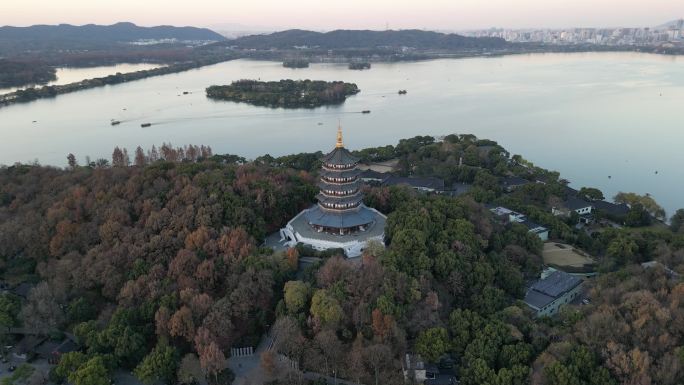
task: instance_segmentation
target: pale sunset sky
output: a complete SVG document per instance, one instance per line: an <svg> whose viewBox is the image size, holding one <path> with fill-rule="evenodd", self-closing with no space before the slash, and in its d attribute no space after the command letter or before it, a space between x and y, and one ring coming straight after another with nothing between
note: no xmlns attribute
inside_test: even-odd
<svg viewBox="0 0 684 385"><path fill-rule="evenodd" d="M414 28L456 30L495 27L516 28L539 27L638 27L653 26L684 17L684 0L344 0L199 0L185 1L163 0L0 0L0 25L25 26L35 24L88 24L110 24L121 21L127 21L146 26L165 24L173 25L212 26L224 23L232 23L247 26L277 29L298 28L329 30L341 28L358 29L383 29L388 25L392 29Z"/></svg>

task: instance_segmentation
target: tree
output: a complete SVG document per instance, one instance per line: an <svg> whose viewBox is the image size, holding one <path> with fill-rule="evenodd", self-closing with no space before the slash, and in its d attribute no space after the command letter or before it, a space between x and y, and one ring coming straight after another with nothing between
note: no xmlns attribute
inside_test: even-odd
<svg viewBox="0 0 684 385"><path fill-rule="evenodd" d="M115 167L124 167L125 165L125 160L124 155L122 150L117 146L113 151L112 156L112 166Z"/></svg>
<svg viewBox="0 0 684 385"><path fill-rule="evenodd" d="M584 197L590 200L604 200L605 198L603 194L599 189L588 187L582 187L579 191L579 195Z"/></svg>
<svg viewBox="0 0 684 385"><path fill-rule="evenodd" d="M76 323L84 322L93 319L97 316L97 310L91 303L91 302L82 297L79 297L70 302L69 306L67 308L67 318L69 322Z"/></svg>
<svg viewBox="0 0 684 385"><path fill-rule="evenodd" d="M69 167L73 170L74 169L77 167L78 163L74 155L75 154L69 153L67 157Z"/></svg>
<svg viewBox="0 0 684 385"><path fill-rule="evenodd" d="M130 157L126 148L123 148L122 155L123 165L124 167L128 167L130 164Z"/></svg>
<svg viewBox="0 0 684 385"><path fill-rule="evenodd" d="M652 221L652 217L650 213L644 208L642 204L636 202L630 209L625 219L625 225L632 227L638 227L647 226L651 225Z"/></svg>
<svg viewBox="0 0 684 385"><path fill-rule="evenodd" d="M417 338L415 346L416 351L426 360L433 363L437 362L449 349L449 338L447 330L444 328L431 328L421 332Z"/></svg>
<svg viewBox="0 0 684 385"><path fill-rule="evenodd" d="M656 218L661 220L665 218L665 210L661 206L657 204L655 200L648 194L642 196L634 193L629 193L619 192L614 198L615 203L624 203L633 206L637 204L641 204L646 211Z"/></svg>
<svg viewBox="0 0 684 385"><path fill-rule="evenodd" d="M54 373L62 380L66 380L70 374L75 372L87 361L87 357L83 353L79 352L70 352L62 355L58 364L54 369Z"/></svg>
<svg viewBox="0 0 684 385"><path fill-rule="evenodd" d="M68 376L69 381L76 385L110 385L111 381L109 373L101 356L95 356L83 364L78 369Z"/></svg>
<svg viewBox="0 0 684 385"><path fill-rule="evenodd" d="M356 383L360 383L360 379L364 371L365 367L363 340L363 338L359 332L356 337L348 354L346 360L346 365L348 369Z"/></svg>
<svg viewBox="0 0 684 385"><path fill-rule="evenodd" d="M326 290L320 289L315 292L313 297L310 311L312 315L320 320L325 325L336 326L342 319L344 315L342 308L337 300L328 294Z"/></svg>
<svg viewBox="0 0 684 385"><path fill-rule="evenodd" d="M383 315L382 310L375 308L371 314L373 333L377 336L382 340L386 338L389 334L391 330L394 325L394 318L390 315Z"/></svg>
<svg viewBox="0 0 684 385"><path fill-rule="evenodd" d="M672 231L676 233L680 232L684 232L684 209L678 209L672 217L670 223L670 227Z"/></svg>
<svg viewBox="0 0 684 385"><path fill-rule="evenodd" d="M0 326L4 328L8 328L12 327L16 325L19 313L21 308L18 298L6 293L0 294Z"/></svg>
<svg viewBox="0 0 684 385"><path fill-rule="evenodd" d="M628 262L634 262L638 251L638 245L632 238L621 234L621 235L612 240L608 245L606 251L606 257L609 258L609 262L615 263L620 266Z"/></svg>
<svg viewBox="0 0 684 385"><path fill-rule="evenodd" d="M139 145L136 149L134 158L134 162L135 166L140 167L144 167L147 163L147 159L143 150Z"/></svg>
<svg viewBox="0 0 684 385"><path fill-rule="evenodd" d="M303 337L295 319L289 316L278 318L272 328L272 336L275 343L275 347L277 351L282 353L294 360L298 360L302 352L302 341Z"/></svg>
<svg viewBox="0 0 684 385"><path fill-rule="evenodd" d="M343 354L343 348L342 344L337 337L334 331L328 330L323 330L314 337L314 345L317 354L324 359L325 367L324 373L328 376L331 372L336 377L339 362Z"/></svg>
<svg viewBox="0 0 684 385"><path fill-rule="evenodd" d="M588 350L586 346L581 345L572 349L569 357L560 361L555 361L544 369L544 374L548 384L569 385L583 384L592 385L613 385L617 383L610 375L607 369L601 366L599 361L592 352Z"/></svg>
<svg viewBox="0 0 684 385"><path fill-rule="evenodd" d="M372 368L375 381L375 385L379 385L380 372L381 368L386 367L387 361L391 359L391 349L387 345L381 344L372 345L365 349L364 356L366 358L368 365Z"/></svg>
<svg viewBox="0 0 684 385"><path fill-rule="evenodd" d="M174 378L178 364L178 355L176 349L165 344L158 344L143 360L136 368L134 372L137 378L147 385L151 385L159 381L166 383L171 383Z"/></svg>
<svg viewBox="0 0 684 385"><path fill-rule="evenodd" d="M226 359L222 351L221 351L216 343L212 341L208 346L204 347L200 353L199 357L201 366L209 375L214 375L216 382L218 379L218 374L226 368Z"/></svg>
<svg viewBox="0 0 684 385"><path fill-rule="evenodd" d="M178 381L182 384L191 384L197 382L203 378L202 368L199 360L197 356L192 353L187 353L183 358L178 368L177 375Z"/></svg>
<svg viewBox="0 0 684 385"><path fill-rule="evenodd" d="M191 310L186 306L182 306L178 311L174 313L169 322L169 332L171 336L177 336L186 338L188 341L192 341L194 337L195 333L195 326L194 324Z"/></svg>
<svg viewBox="0 0 684 385"><path fill-rule="evenodd" d="M287 252L286 253L288 264L292 270L297 270L298 266L299 257L299 253L297 249L295 248L288 248Z"/></svg>
<svg viewBox="0 0 684 385"><path fill-rule="evenodd" d="M449 319L449 328L452 338L452 349L460 356L474 337L475 332L483 328L485 321L478 313L467 309L456 309L451 312Z"/></svg>
<svg viewBox="0 0 684 385"><path fill-rule="evenodd" d="M309 298L309 294L310 290L308 285L301 281L289 281L285 283L284 290L284 298L287 309L290 314L296 314L304 310Z"/></svg>
<svg viewBox="0 0 684 385"><path fill-rule="evenodd" d="M39 333L45 335L58 328L65 318L62 310L56 300L53 292L46 282L41 282L30 291L26 303L22 309L20 315L25 327L30 330L34 330Z"/></svg>

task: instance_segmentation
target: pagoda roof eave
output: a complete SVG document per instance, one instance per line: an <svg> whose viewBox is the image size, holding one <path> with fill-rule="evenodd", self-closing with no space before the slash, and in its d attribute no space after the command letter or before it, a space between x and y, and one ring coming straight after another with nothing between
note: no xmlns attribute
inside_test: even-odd
<svg viewBox="0 0 684 385"><path fill-rule="evenodd" d="M321 159L323 163L327 164L340 165L347 165L354 164L358 163L360 159L352 155L346 148L342 147L337 147L330 152Z"/></svg>

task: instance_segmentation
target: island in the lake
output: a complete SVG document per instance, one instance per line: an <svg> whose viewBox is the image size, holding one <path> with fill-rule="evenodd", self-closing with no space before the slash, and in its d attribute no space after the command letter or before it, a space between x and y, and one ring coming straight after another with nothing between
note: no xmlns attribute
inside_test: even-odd
<svg viewBox="0 0 684 385"><path fill-rule="evenodd" d="M306 60L287 60L283 62L283 67L288 68L297 69L304 68L308 68L310 63Z"/></svg>
<svg viewBox="0 0 684 385"><path fill-rule="evenodd" d="M364 70L369 69L371 68L371 64L368 62L354 62L349 64L349 69L354 70Z"/></svg>
<svg viewBox="0 0 684 385"><path fill-rule="evenodd" d="M207 97L213 99L247 103L258 106L290 108L314 108L326 105L330 105L343 103L347 97L361 92L356 84L339 81L332 82L308 80L284 80L276 81L238 80L229 85L211 86L206 89Z"/></svg>

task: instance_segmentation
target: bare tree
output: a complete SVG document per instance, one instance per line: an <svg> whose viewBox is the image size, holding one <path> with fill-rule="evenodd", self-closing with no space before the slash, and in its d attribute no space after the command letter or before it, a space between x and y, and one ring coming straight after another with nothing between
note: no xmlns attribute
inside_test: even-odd
<svg viewBox="0 0 684 385"><path fill-rule="evenodd" d="M375 385L379 385L380 369L390 360L391 356L391 352L390 348L386 345L382 344L376 344L372 345L365 349L364 355L368 363L373 370L375 381Z"/></svg>
<svg viewBox="0 0 684 385"><path fill-rule="evenodd" d="M125 162L124 159L124 155L122 150L117 146L114 150L112 154L112 166L117 167L123 167Z"/></svg>
<svg viewBox="0 0 684 385"><path fill-rule="evenodd" d="M64 315L62 310L57 302L52 290L46 282L41 282L30 291L26 303L20 312L20 316L26 328L39 333L45 335L57 329L64 319Z"/></svg>
<svg viewBox="0 0 684 385"><path fill-rule="evenodd" d="M144 153L142 148L139 146L136 148L134 161L136 166L141 167L146 165L147 161L147 159Z"/></svg>
<svg viewBox="0 0 684 385"><path fill-rule="evenodd" d="M123 151L123 164L126 168L127 167L130 165L130 157L126 148L124 148Z"/></svg>

